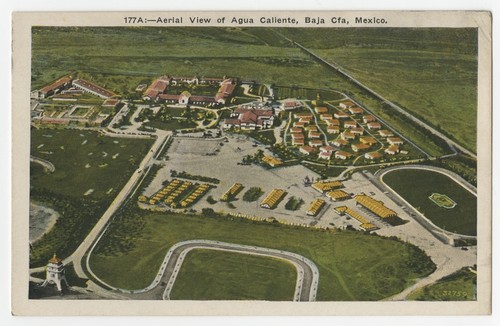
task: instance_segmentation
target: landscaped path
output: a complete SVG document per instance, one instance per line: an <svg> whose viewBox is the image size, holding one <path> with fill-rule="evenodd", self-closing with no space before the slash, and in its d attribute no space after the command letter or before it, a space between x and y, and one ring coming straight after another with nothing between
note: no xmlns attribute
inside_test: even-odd
<svg viewBox="0 0 500 326"><path fill-rule="evenodd" d="M223 251L276 258L287 261L293 264L297 271L297 279L293 301L315 301L319 280L319 272L315 264L308 259L298 254L286 251L261 247L244 245L208 240L188 240L176 244L168 251L156 276L152 283L146 288L139 290L129 290L117 288L108 284L94 276L99 282L117 292L128 295L133 299L140 299L145 300L160 299L169 300L172 289L185 257L191 250L202 249L218 250ZM90 266L86 266L92 274Z"/></svg>
<svg viewBox="0 0 500 326"><path fill-rule="evenodd" d="M30 162L36 163L41 165L48 171L52 173L55 171L55 166L51 162L34 156L30 155Z"/></svg>

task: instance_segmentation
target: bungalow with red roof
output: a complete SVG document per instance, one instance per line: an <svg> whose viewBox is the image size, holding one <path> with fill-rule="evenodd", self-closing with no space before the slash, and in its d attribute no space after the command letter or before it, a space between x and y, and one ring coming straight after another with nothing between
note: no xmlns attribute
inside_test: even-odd
<svg viewBox="0 0 500 326"><path fill-rule="evenodd" d="M290 133L294 134L295 133L302 133L303 129L298 127L294 127L290 128Z"/></svg>
<svg viewBox="0 0 500 326"><path fill-rule="evenodd" d="M308 125L305 129L305 130L310 131L318 131L318 129L316 125L310 125L309 127Z"/></svg>
<svg viewBox="0 0 500 326"><path fill-rule="evenodd" d="M319 147L323 145L323 142L321 140L317 139L313 139L308 142L309 144L309 146L314 147Z"/></svg>
<svg viewBox="0 0 500 326"><path fill-rule="evenodd" d="M295 139L292 139L292 145L297 146L303 146L305 145L305 141L304 138L299 138Z"/></svg>
<svg viewBox="0 0 500 326"><path fill-rule="evenodd" d="M327 127L327 133L332 134L336 134L340 133L340 128L339 126L335 126L331 125Z"/></svg>
<svg viewBox="0 0 500 326"><path fill-rule="evenodd" d="M364 155L366 159L374 160L382 157L384 156L380 153L378 152L369 152Z"/></svg>
<svg viewBox="0 0 500 326"><path fill-rule="evenodd" d="M300 102L299 102L295 99L286 99L282 101L281 102L281 109L286 111L287 110L291 110L296 108L300 106Z"/></svg>
<svg viewBox="0 0 500 326"><path fill-rule="evenodd" d="M330 114L321 114L320 116L320 120L324 120L322 121L333 119L333 116Z"/></svg>
<svg viewBox="0 0 500 326"><path fill-rule="evenodd" d="M332 153L333 152L320 152L318 155L318 157L319 159L330 160Z"/></svg>
<svg viewBox="0 0 500 326"><path fill-rule="evenodd" d="M339 159L344 160L348 159L351 155L350 153L343 151L338 151L336 152L335 153L335 158Z"/></svg>
<svg viewBox="0 0 500 326"><path fill-rule="evenodd" d="M372 145L377 143L377 141L374 137L368 136L363 136L365 137L360 137L359 139L361 143L366 144Z"/></svg>
<svg viewBox="0 0 500 326"><path fill-rule="evenodd" d="M341 135L342 139L347 140L351 140L355 139L356 135L351 132L347 130L345 130Z"/></svg>
<svg viewBox="0 0 500 326"><path fill-rule="evenodd" d="M364 123L367 123L376 121L376 120L375 116L371 115L363 115L362 119Z"/></svg>
<svg viewBox="0 0 500 326"><path fill-rule="evenodd" d="M309 131L308 136L308 138L313 139L317 139L321 138L321 133L316 131Z"/></svg>
<svg viewBox="0 0 500 326"><path fill-rule="evenodd" d="M355 104L353 102L349 101L344 101L339 103L339 107L343 109L349 108L355 106Z"/></svg>
<svg viewBox="0 0 500 326"><path fill-rule="evenodd" d="M388 139L387 137L387 142L392 145L402 145L404 142L401 138L397 137L389 137Z"/></svg>
<svg viewBox="0 0 500 326"><path fill-rule="evenodd" d="M335 148L331 146L327 145L325 146L320 147L320 152L330 153L330 154L334 152L335 150Z"/></svg>
<svg viewBox="0 0 500 326"><path fill-rule="evenodd" d="M323 114L328 112L328 109L325 107L315 107L315 109L314 109L317 114Z"/></svg>
<svg viewBox="0 0 500 326"><path fill-rule="evenodd" d="M339 126L340 124L339 120L337 119L326 119L325 122L326 122L328 126Z"/></svg>
<svg viewBox="0 0 500 326"><path fill-rule="evenodd" d="M292 139L304 139L304 135L301 133L292 133L291 135Z"/></svg>
<svg viewBox="0 0 500 326"><path fill-rule="evenodd" d="M353 134L358 135L363 135L365 130L363 128L359 127L355 128L351 128L350 130Z"/></svg>
<svg viewBox="0 0 500 326"><path fill-rule="evenodd" d="M354 115L356 114L360 114L364 112L363 109L362 109L358 107L351 107L350 109L349 107L349 112Z"/></svg>
<svg viewBox="0 0 500 326"><path fill-rule="evenodd" d="M352 120L349 120L344 122L344 128L353 128L357 127L357 125L356 121Z"/></svg>
<svg viewBox="0 0 500 326"><path fill-rule="evenodd" d="M379 132L378 132L381 137L390 137L394 136L393 132L389 130L379 130Z"/></svg>
<svg viewBox="0 0 500 326"><path fill-rule="evenodd" d="M310 146L306 145L305 146L301 146L299 149L300 153L304 154L305 155L309 155L314 152L314 148Z"/></svg>
<svg viewBox="0 0 500 326"><path fill-rule="evenodd" d="M345 146L350 143L349 142L345 140L340 138L341 139L338 139L331 143L335 146L340 147L341 147Z"/></svg>
<svg viewBox="0 0 500 326"><path fill-rule="evenodd" d="M334 117L338 119L344 119L349 118L349 114L348 114L344 112L339 111L339 112L334 113Z"/></svg>
<svg viewBox="0 0 500 326"><path fill-rule="evenodd" d="M294 119L299 119L304 118L311 119L313 118L313 114L311 113L294 113Z"/></svg>
<svg viewBox="0 0 500 326"><path fill-rule="evenodd" d="M369 149L371 146L367 144L359 143L361 144L355 144L351 145L351 149L355 152L357 152Z"/></svg>
<svg viewBox="0 0 500 326"><path fill-rule="evenodd" d="M302 121L296 121L293 123L293 127L302 128L304 128L305 127L307 123Z"/></svg>
<svg viewBox="0 0 500 326"><path fill-rule="evenodd" d="M399 147L396 145L392 145L388 147L385 151L385 153L389 154L390 155L394 155L398 153L399 151Z"/></svg>
<svg viewBox="0 0 500 326"><path fill-rule="evenodd" d="M381 124L378 122L369 122L371 123L367 123L367 125L368 129L372 130L381 129Z"/></svg>

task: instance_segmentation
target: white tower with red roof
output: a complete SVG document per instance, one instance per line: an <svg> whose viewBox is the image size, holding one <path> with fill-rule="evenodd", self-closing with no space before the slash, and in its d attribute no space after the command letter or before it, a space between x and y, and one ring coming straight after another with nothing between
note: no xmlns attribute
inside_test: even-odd
<svg viewBox="0 0 500 326"><path fill-rule="evenodd" d="M60 292L62 292L62 282L64 282L67 288L69 285L66 279L64 265L61 259L54 255L48 262L46 270L46 279L42 285L42 286L46 286L50 284L55 284Z"/></svg>

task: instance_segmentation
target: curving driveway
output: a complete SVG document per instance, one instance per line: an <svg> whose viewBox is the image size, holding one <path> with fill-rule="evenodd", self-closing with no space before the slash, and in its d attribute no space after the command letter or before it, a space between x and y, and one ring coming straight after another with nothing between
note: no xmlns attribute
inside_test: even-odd
<svg viewBox="0 0 500 326"><path fill-rule="evenodd" d="M297 271L297 279L293 301L315 301L319 280L319 272L315 264L308 259L298 254L286 251L267 248L230 243L208 240L188 240L176 244L169 249L155 278L148 287L138 290L130 290L113 287L99 279L92 273L95 278L100 282L115 291L120 292L128 296L132 299L153 300L169 300L171 291L186 255L192 250L197 249L203 249L218 250L253 255L271 257L287 261L293 264ZM87 265L88 270L91 271L89 266Z"/></svg>

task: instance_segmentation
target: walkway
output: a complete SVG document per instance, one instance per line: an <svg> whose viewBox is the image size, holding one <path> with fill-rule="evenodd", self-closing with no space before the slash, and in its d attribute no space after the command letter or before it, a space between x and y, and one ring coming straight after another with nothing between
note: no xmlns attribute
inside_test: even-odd
<svg viewBox="0 0 500 326"><path fill-rule="evenodd" d="M41 165L48 171L52 173L55 171L55 166L51 162L34 156L30 155L30 162L36 163Z"/></svg>

